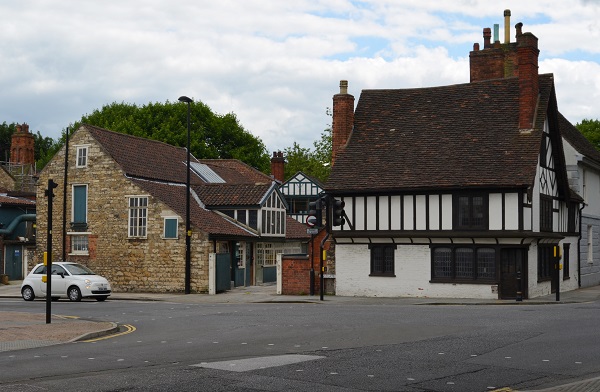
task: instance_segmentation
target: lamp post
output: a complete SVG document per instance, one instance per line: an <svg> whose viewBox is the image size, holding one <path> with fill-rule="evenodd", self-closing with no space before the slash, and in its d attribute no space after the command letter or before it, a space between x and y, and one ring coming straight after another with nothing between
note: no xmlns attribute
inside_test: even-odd
<svg viewBox="0 0 600 392"><path fill-rule="evenodd" d="M191 238L190 215L190 103L194 101L186 96L182 96L177 99L181 102L187 103L187 160L186 183L186 248L185 271L185 294L190 294L191 290Z"/></svg>

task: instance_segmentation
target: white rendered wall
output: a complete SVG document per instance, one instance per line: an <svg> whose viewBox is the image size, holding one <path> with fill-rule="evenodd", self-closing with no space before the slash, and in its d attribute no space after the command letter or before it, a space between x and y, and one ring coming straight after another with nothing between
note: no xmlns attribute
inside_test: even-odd
<svg viewBox="0 0 600 392"><path fill-rule="evenodd" d="M395 255L395 271L396 277L370 277L370 251L367 244L361 245L352 245L336 244L336 295L345 296L390 297L424 297L497 299L498 294L492 291L491 285L454 284L430 283L430 276L431 262L429 245L398 245Z"/></svg>

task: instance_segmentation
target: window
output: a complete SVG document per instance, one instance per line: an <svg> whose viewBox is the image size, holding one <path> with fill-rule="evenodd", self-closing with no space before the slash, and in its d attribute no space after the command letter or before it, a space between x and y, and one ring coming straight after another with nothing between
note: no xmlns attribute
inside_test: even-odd
<svg viewBox="0 0 600 392"><path fill-rule="evenodd" d="M148 197L142 196L140 197L129 197L129 213L128 236L132 238L145 238L147 234L147 217Z"/></svg>
<svg viewBox="0 0 600 392"><path fill-rule="evenodd" d="M164 232L163 237L166 239L177 239L178 237L178 218L174 217L165 217L164 220Z"/></svg>
<svg viewBox="0 0 600 392"><path fill-rule="evenodd" d="M569 279L570 277L570 244L564 244L563 247L563 280Z"/></svg>
<svg viewBox="0 0 600 392"><path fill-rule="evenodd" d="M540 231L550 232L553 231L553 201L551 197L543 195L540 195Z"/></svg>
<svg viewBox="0 0 600 392"><path fill-rule="evenodd" d="M540 245L538 249L538 281L546 281L551 280L554 269L554 245Z"/></svg>
<svg viewBox="0 0 600 392"><path fill-rule="evenodd" d="M261 218L262 234L280 235L285 235L285 219L286 211L282 202L277 193L273 192L267 199L261 209L262 211Z"/></svg>
<svg viewBox="0 0 600 392"><path fill-rule="evenodd" d="M432 281L447 282L452 282L456 281L468 282L479 281L487 283L496 281L496 249L488 247L466 246L445 246L432 248Z"/></svg>
<svg viewBox="0 0 600 392"><path fill-rule="evenodd" d="M86 235L71 235L70 240L71 238L71 253L74 254L88 254L89 250L88 236Z"/></svg>
<svg viewBox="0 0 600 392"><path fill-rule="evenodd" d="M78 146L76 149L76 167L78 168L87 167L88 150L88 146Z"/></svg>
<svg viewBox="0 0 600 392"><path fill-rule="evenodd" d="M593 264L593 226L591 225L587 225L587 248L586 246L587 252L587 263L589 264Z"/></svg>
<svg viewBox="0 0 600 392"><path fill-rule="evenodd" d="M471 230L488 229L488 217L489 213L488 208L488 196L480 194L459 194L454 196L453 202L454 202L453 214L454 226L455 229Z"/></svg>
<svg viewBox="0 0 600 392"><path fill-rule="evenodd" d="M370 272L370 276L388 276L395 277L395 255L396 245L370 245L369 247L371 251Z"/></svg>
<svg viewBox="0 0 600 392"><path fill-rule="evenodd" d="M72 213L73 223L87 223L87 194L88 192L87 185L73 185L72 190L73 194L72 205Z"/></svg>

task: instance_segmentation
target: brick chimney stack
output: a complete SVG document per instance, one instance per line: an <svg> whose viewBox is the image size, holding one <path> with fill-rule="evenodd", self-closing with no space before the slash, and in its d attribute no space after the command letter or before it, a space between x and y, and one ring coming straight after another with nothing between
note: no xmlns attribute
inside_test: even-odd
<svg viewBox="0 0 600 392"><path fill-rule="evenodd" d="M282 152L278 151L279 152L273 152L273 156L271 159L271 174L274 179L282 183L284 182L285 159Z"/></svg>
<svg viewBox="0 0 600 392"><path fill-rule="evenodd" d="M353 95L348 94L348 81L344 80L340 80L340 93L333 96L333 111L332 134L332 165L334 164L337 156L346 145L352 131L354 123L354 103L355 99Z"/></svg>
<svg viewBox="0 0 600 392"><path fill-rule="evenodd" d="M518 66L519 88L520 92L519 105L520 109L519 114L519 129L532 129L534 125L534 118L538 104L539 86L538 59L539 55L538 44L538 39L530 32L517 35L517 48ZM520 34L522 24L518 24L517 30Z"/></svg>
<svg viewBox="0 0 600 392"><path fill-rule="evenodd" d="M24 124L15 126L17 127L11 138L11 143L10 162L14 163L35 165L34 148L34 136L30 133L28 124L24 123Z"/></svg>
<svg viewBox="0 0 600 392"><path fill-rule="evenodd" d="M519 124L519 129L531 129L534 125L534 118L536 110L539 91L538 59L539 55L538 40L532 33L522 33L523 23L516 24L516 42L510 43L509 36L510 10L504 10L505 24L505 43L492 45L490 41L491 32L489 28L484 28L483 32L484 42L484 49L480 50L479 44L475 43L470 54L470 81L475 82L487 80L515 77L519 77L519 89L520 93L519 100L520 107Z"/></svg>

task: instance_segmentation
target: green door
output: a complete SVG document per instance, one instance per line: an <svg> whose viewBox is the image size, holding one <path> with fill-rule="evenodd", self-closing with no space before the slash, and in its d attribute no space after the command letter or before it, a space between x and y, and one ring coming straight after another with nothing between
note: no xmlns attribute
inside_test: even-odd
<svg viewBox="0 0 600 392"><path fill-rule="evenodd" d="M23 280L23 263L22 246L18 245L6 245L5 273L9 276L9 280Z"/></svg>

